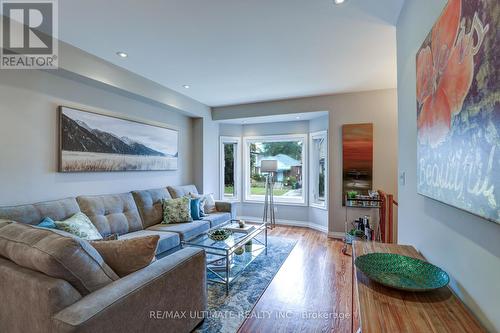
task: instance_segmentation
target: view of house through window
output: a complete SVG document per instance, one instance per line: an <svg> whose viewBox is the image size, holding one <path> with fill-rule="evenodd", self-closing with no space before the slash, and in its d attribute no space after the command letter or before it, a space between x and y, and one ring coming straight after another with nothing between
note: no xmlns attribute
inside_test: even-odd
<svg viewBox="0 0 500 333"><path fill-rule="evenodd" d="M268 138L264 137L257 139L251 139L247 140L247 178L245 182L247 199L254 200L263 200L265 193L266 176L267 172L261 171L261 161L266 160L277 160L277 170L274 174L273 178L274 182L273 193L276 202L288 202L305 203L304 188L304 158L305 152L304 145L305 141L302 136L288 138Z"/></svg>

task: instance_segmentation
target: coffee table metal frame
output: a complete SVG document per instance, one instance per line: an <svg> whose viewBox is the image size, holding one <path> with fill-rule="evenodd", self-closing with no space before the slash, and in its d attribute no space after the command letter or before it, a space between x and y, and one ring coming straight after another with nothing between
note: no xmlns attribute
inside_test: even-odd
<svg viewBox="0 0 500 333"><path fill-rule="evenodd" d="M208 281L225 285L227 296L229 292L230 283L234 281L246 268L254 260L263 252L267 255L268 242L267 237L267 223L247 223L255 226L255 229L247 234L243 233L234 232L231 237L223 241L219 241L211 240L206 233L197 236L182 242L182 246L203 248L207 254L206 268L208 272L212 273L213 277L208 279ZM255 241L258 243L255 247L252 243L252 249L251 253L244 253L247 257L232 267L231 258L235 261L239 259L240 256L234 254L238 248L246 246L244 245L250 241ZM222 260L224 260L225 266L223 273L217 271L209 266ZM223 228L234 222L238 222L238 220L233 219L225 222L211 229L212 230ZM257 237L264 234L264 241L259 240ZM240 238L234 239L235 235ZM237 271L232 275L233 270ZM228 244L228 240L233 241Z"/></svg>

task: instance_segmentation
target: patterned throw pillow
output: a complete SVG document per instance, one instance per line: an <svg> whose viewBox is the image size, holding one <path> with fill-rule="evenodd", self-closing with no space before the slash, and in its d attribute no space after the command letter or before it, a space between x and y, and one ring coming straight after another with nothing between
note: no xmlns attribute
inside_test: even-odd
<svg viewBox="0 0 500 333"><path fill-rule="evenodd" d="M163 200L163 224L165 224L191 222L193 221L191 214L191 208L190 203L191 199L188 197L182 197L175 199Z"/></svg>
<svg viewBox="0 0 500 333"><path fill-rule="evenodd" d="M59 229L72 234L81 238L85 240L100 240L103 238L97 229L92 223L88 217L83 213L79 212L74 215L68 219L64 221L55 221L55 224L58 230Z"/></svg>

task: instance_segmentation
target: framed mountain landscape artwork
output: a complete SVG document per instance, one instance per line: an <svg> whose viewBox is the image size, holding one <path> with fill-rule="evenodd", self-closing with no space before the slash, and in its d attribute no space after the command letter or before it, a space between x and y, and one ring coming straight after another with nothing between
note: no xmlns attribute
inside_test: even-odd
<svg viewBox="0 0 500 333"><path fill-rule="evenodd" d="M472 213L494 222L500 223L500 35L500 2L495 0L449 0L441 15L419 49L416 58L417 90L417 129L418 133L417 148L417 188L419 193L442 202Z"/></svg>
<svg viewBox="0 0 500 333"><path fill-rule="evenodd" d="M176 170L178 162L178 131L173 129L148 124L95 113L60 106L59 110L60 146L60 172L95 172L118 171L149 171Z"/></svg>

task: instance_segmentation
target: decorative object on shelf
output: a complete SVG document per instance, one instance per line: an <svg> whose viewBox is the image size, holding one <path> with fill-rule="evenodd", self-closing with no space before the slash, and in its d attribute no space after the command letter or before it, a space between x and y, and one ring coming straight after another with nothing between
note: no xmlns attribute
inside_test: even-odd
<svg viewBox="0 0 500 333"><path fill-rule="evenodd" d="M234 253L237 255L241 255L245 253L245 249L242 245L241 247L238 247L235 251Z"/></svg>
<svg viewBox="0 0 500 333"><path fill-rule="evenodd" d="M253 243L251 239L250 241L248 241L245 245L245 250L246 252L250 252L252 251L252 247Z"/></svg>
<svg viewBox="0 0 500 333"><path fill-rule="evenodd" d="M352 198L352 192L356 192L356 195L361 194L368 195L368 191L372 189L373 161L373 124L370 123L366 124L350 124L342 126L343 172L343 198L347 197ZM343 205L346 206L346 201L343 199Z"/></svg>
<svg viewBox="0 0 500 333"><path fill-rule="evenodd" d="M364 240L365 238L365 236L364 231L356 229L351 229L346 235L346 240L345 240L347 244L353 244L351 243L355 240Z"/></svg>
<svg viewBox="0 0 500 333"><path fill-rule="evenodd" d="M240 221L239 219L238 224L240 228L245 228L245 221L241 220Z"/></svg>
<svg viewBox="0 0 500 333"><path fill-rule="evenodd" d="M231 236L232 235L232 231L224 228L225 229L219 229L211 230L207 232L209 238L215 241L221 241L225 240Z"/></svg>
<svg viewBox="0 0 500 333"><path fill-rule="evenodd" d="M178 131L173 129L110 116L60 106L59 111L60 134L59 167L59 172L94 172L117 171L145 171L178 170Z"/></svg>
<svg viewBox="0 0 500 333"><path fill-rule="evenodd" d="M355 258L355 266L369 278L379 283L389 287L401 290L413 291L417 292L428 291L444 287L449 284L449 277L447 273L438 267L422 260L397 254L387 253L370 253Z"/></svg>
<svg viewBox="0 0 500 333"><path fill-rule="evenodd" d="M345 200L345 206L349 207L370 208L379 208L380 206L380 199L376 199L368 198L359 195L355 197L357 198L350 198L346 197Z"/></svg>
<svg viewBox="0 0 500 333"><path fill-rule="evenodd" d="M497 133L500 126L500 103L498 92L500 75L498 75L500 46L498 42L498 27L500 23L498 12L498 1L458 0L449 0L441 15L419 49L416 58L417 134L417 192L423 195L477 215L500 224L500 140Z"/></svg>
<svg viewBox="0 0 500 333"><path fill-rule="evenodd" d="M266 190L264 206L263 222L269 223L270 227L274 229L276 220L275 218L274 199L273 195L274 183L274 175L277 170L278 164L277 160L261 160L261 173L267 173L266 178Z"/></svg>

